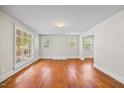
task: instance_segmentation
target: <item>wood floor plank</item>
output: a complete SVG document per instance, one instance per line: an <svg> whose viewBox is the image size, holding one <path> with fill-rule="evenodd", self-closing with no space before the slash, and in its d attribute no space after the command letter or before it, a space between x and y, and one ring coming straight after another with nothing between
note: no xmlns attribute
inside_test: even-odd
<svg viewBox="0 0 124 93"><path fill-rule="evenodd" d="M93 59L87 59L83 61L78 59L59 60L45 59L44 60L40 60L20 71L11 77L0 85L0 88L124 88L124 84L122 84L116 80L112 78L104 73L93 67Z"/></svg>

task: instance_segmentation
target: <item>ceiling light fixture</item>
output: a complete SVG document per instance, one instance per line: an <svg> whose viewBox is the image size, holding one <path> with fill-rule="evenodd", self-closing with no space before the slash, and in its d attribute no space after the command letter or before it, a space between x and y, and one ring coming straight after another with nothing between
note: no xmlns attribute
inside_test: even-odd
<svg viewBox="0 0 124 93"><path fill-rule="evenodd" d="M60 28L64 27L65 23L64 25L64 21L59 21L55 23L56 26Z"/></svg>

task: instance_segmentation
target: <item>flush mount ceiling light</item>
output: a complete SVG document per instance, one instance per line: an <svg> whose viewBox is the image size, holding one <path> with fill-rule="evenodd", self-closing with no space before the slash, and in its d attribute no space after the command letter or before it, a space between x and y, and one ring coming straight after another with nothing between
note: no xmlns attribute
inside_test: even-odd
<svg viewBox="0 0 124 93"><path fill-rule="evenodd" d="M65 23L64 25L64 21L57 21L55 24L56 26L60 28L64 27Z"/></svg>

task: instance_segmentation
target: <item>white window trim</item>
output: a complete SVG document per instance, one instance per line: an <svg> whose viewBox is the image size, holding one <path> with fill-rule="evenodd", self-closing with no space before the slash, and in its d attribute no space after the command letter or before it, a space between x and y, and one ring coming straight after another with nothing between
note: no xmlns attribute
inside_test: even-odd
<svg viewBox="0 0 124 93"><path fill-rule="evenodd" d="M32 61L33 58L34 60L34 49L33 42L34 44L33 38L34 38L33 34L25 29L19 25L15 23L13 23L13 27L14 31L13 32L14 36L13 40L14 44L13 51L14 49L14 53L13 56L14 54L13 58L14 56L13 60L14 60L13 64L13 68L14 70L23 65ZM17 60L16 57L16 30L17 28L22 29L22 31L26 32L27 33L31 34L32 38L32 57L28 58L25 60L17 63L16 60Z"/></svg>

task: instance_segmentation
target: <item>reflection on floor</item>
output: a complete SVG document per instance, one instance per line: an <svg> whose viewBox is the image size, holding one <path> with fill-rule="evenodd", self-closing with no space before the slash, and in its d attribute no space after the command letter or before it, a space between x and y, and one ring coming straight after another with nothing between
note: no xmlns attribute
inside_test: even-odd
<svg viewBox="0 0 124 93"><path fill-rule="evenodd" d="M124 85L113 79L100 71L93 67L93 59L87 59L83 61L79 59L58 60L47 59L43 59L36 62L24 69L19 72L11 77L0 86L1 87L18 88L84 88L92 88L97 87L104 88L120 87L124 87Z"/></svg>

